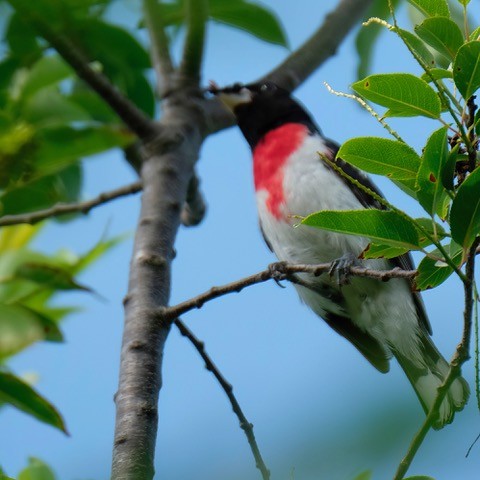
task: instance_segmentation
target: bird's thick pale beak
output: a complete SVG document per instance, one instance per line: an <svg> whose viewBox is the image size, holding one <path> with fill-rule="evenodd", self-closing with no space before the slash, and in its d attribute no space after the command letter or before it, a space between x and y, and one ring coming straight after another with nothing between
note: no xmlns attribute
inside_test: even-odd
<svg viewBox="0 0 480 480"><path fill-rule="evenodd" d="M231 92L219 90L218 92L213 92L220 100L230 111L234 112L235 108L242 104L250 103L252 100L252 93L249 89L245 88L241 88L238 92Z"/></svg>

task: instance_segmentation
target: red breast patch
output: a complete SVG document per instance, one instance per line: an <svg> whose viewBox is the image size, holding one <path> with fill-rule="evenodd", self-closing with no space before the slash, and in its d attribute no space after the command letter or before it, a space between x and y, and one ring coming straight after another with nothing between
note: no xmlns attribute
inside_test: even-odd
<svg viewBox="0 0 480 480"><path fill-rule="evenodd" d="M256 191L263 190L267 191L268 195L266 205L269 211L275 218L280 219L282 215L280 208L284 201L283 181L284 169L287 160L290 156L301 144L308 130L307 126L297 123L288 123L270 131L262 138L253 151L254 171L254 181Z"/></svg>

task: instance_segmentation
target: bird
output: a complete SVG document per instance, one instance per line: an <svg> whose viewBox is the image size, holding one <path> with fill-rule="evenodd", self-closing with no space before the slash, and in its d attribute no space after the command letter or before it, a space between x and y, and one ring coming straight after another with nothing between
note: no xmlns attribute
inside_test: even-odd
<svg viewBox="0 0 480 480"><path fill-rule="evenodd" d="M420 294L414 290L412 280L396 278L386 282L364 277L343 277L353 262L360 262L359 258L370 242L368 238L337 233L306 226L294 228L299 218L321 210L386 209L369 191L383 197L380 191L366 174L336 156L340 146L324 136L308 111L285 89L270 80L246 84L237 83L220 89L213 81L208 90L232 112L241 131L252 151L254 184L260 229L266 243L280 261L295 264L315 264L333 262L343 274L314 276L308 273L296 274L295 287L302 301L340 335L350 342L379 372L388 373L391 358L395 357L411 384L426 414L430 411L436 399L438 387L442 384L449 371L449 365L431 339L432 330ZM437 430L453 421L455 412L462 410L469 398L469 387L464 378L458 377L452 383L441 405L432 426ZM363 266L377 270L385 270L397 267L407 270L414 269L412 256L408 253L392 259L376 259L362 260ZM362 189L337 172L324 159L329 159L368 190Z"/></svg>

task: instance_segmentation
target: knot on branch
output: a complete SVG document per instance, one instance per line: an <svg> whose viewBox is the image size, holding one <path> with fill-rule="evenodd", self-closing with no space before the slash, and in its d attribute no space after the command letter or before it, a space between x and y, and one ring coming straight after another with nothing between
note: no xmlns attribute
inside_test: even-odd
<svg viewBox="0 0 480 480"><path fill-rule="evenodd" d="M269 275L277 284L281 281L286 280L289 278L288 266L287 262L276 262L269 265L268 268Z"/></svg>

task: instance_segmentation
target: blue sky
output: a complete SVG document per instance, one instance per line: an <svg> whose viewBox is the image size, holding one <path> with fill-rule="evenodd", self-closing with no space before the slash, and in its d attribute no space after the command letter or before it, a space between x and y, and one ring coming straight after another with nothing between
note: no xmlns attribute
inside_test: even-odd
<svg viewBox="0 0 480 480"><path fill-rule="evenodd" d="M424 416L413 390L395 362L388 376L376 372L352 346L338 336L300 302L293 288L267 283L224 298L186 315L183 319L206 344L207 350L232 384L248 419L254 423L257 440L274 478L348 480L365 469L372 469L376 480L390 477ZM61 480L108 478L114 425L113 396L116 390L123 315L121 300L125 294L132 241L127 240L80 277L82 282L95 288L107 301L84 294L66 294L57 301L79 304L83 310L65 320L65 344L40 343L14 359L11 366L16 373L36 372L39 376L38 387L65 415L70 438L10 408L1 411L0 460L9 475L16 475L31 455L50 463ZM177 303L210 288L259 271L274 260L258 231L249 148L236 128L211 136L203 146L198 168L209 209L205 221L197 228L179 230L173 271L172 303ZM164 379L159 408L160 419L156 466L158 477L171 480L259 478L249 448L227 399L190 344L173 328L165 350ZM351 34L336 54L295 93L309 109L327 136L339 142L360 135L386 136L386 132L352 101L328 94L323 81L344 92L355 79L356 58ZM204 79L224 84L255 79L273 67L289 53L283 48L267 45L243 33L214 24L209 27ZM433 475L437 480L478 478L480 446L465 460L466 451L480 430L479 419L474 397L453 425L429 435L410 473ZM76 251L86 251L107 230L110 235L134 231L139 207L139 196L126 198L92 211L89 216L65 225L51 224L37 240L37 248L52 252L66 246ZM450 282L424 295L437 346L449 359L461 335L462 291L456 282ZM275 8L286 29L292 48L297 47L318 25L336 1L299 0L295 2L269 0L262 3ZM85 160L85 199L134 180L134 175L117 151ZM420 71L393 35L385 32L378 46L373 67L374 72ZM428 135L439 126L432 120L394 119L391 124L420 151ZM402 193L386 180L378 179L379 186L391 201L415 216L424 215ZM122 20L136 12L133 0L117 17ZM473 361L469 362L464 375L473 382ZM407 24L406 14L400 20Z"/></svg>

